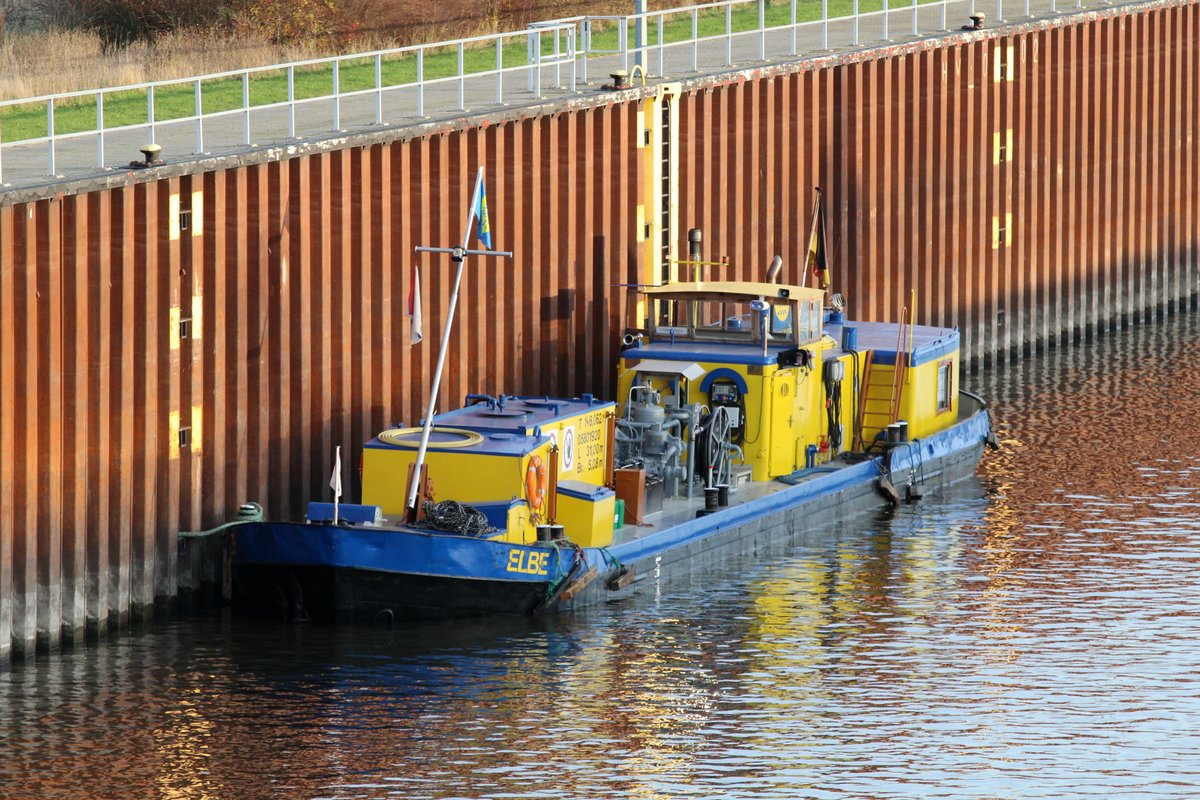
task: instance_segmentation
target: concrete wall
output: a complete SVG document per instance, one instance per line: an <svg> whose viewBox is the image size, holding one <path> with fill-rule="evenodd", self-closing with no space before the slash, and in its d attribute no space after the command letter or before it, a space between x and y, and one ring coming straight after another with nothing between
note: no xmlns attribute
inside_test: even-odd
<svg viewBox="0 0 1200 800"><path fill-rule="evenodd" d="M350 452L385 424L416 421L429 380L452 275L447 261L422 262L427 342L411 349L404 311L414 245L456 243L476 166L484 164L496 244L516 252L512 262L475 260L469 267L441 407L453 406L468 392L611 394L616 339L629 316L627 289L646 267L635 221L645 195L639 89L493 116L349 137L0 195L0 659L76 639L170 602L217 569L199 548L179 549L176 531L212 527L252 498L274 516L296 515L325 492L335 444ZM731 256L730 277L758 277L776 252L785 257L785 281L798 279L815 185L826 188L837 282L860 319L893 319L915 289L917 322L961 326L968 355L976 365L1093 335L1194 306L1198 287L1200 22L1197 3L1166 2L691 80L678 100L679 251L688 226L705 230L705 257Z"/></svg>

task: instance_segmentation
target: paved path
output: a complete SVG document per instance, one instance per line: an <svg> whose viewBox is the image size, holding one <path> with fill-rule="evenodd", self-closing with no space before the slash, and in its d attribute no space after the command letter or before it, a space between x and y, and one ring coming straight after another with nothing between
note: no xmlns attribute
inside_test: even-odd
<svg viewBox="0 0 1200 800"><path fill-rule="evenodd" d="M127 169L129 161L141 158L139 147L152 140L160 144L167 163L191 160L199 154L232 154L330 136L338 132L369 132L521 106L596 91L612 71L626 66L633 56L605 55L588 58L586 81L581 67L577 66L573 94L570 63L541 67L541 100L531 88L536 70L526 67L513 68L503 74L502 103L497 103L497 75L468 76L461 82L456 78L426 83L423 101L424 117L418 114L418 91L414 85L340 99L339 126L334 127L334 100L325 98L295 104L295 138L289 138L289 107L251 109L248 115L240 111L204 117L201 144L196 121L158 123L152 135L148 125L106 132L103 137L103 169L100 164L100 138L95 132L55 142L51 176L49 144L9 144L0 148L0 192L98 176ZM708 74L767 63L779 63L829 52L876 46L881 43L954 35L975 8L988 15L988 27L997 26L997 3L961 0L941 5L906 7L888 12L886 37L883 13L858 18L857 41L852 19L831 21L827 27L817 22L761 34L758 30L701 42L647 47L644 60L652 82ZM1009 22L1077 13L1081 7L1060 5L1056 14L1049 0L1010 2L1005 6ZM1107 6L1094 0L1083 9Z"/></svg>

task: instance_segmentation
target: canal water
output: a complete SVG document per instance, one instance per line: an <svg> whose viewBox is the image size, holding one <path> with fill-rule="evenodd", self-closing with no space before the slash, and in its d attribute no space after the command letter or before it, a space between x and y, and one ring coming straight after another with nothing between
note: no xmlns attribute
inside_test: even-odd
<svg viewBox="0 0 1200 800"><path fill-rule="evenodd" d="M340 630L315 625L287 627L222 617L181 620L24 664L0 676L0 796L18 798L1088 798L1196 798L1200 790L1200 319L1191 315L965 380L990 399L1003 452L987 454L977 476L946 495L850 521L825 520L786 557L767 564L744 559L655 593L562 620Z"/></svg>

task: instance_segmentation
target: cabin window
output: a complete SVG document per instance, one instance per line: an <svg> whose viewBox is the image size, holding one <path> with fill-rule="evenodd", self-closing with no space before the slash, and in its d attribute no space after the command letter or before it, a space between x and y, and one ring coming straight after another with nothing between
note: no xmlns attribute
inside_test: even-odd
<svg viewBox="0 0 1200 800"><path fill-rule="evenodd" d="M948 360L940 363L937 370L937 412L950 410L952 406L953 361Z"/></svg>
<svg viewBox="0 0 1200 800"><path fill-rule="evenodd" d="M796 338L799 343L810 342L820 337L821 305L816 301L803 301L798 304L798 318L796 328Z"/></svg>

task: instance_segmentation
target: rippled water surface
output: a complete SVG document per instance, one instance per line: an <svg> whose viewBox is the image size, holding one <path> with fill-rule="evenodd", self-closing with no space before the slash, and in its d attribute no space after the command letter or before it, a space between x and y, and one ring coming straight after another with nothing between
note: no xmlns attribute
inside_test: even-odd
<svg viewBox="0 0 1200 800"><path fill-rule="evenodd" d="M966 380L991 400L1003 452L987 455L976 480L897 512L823 524L787 557L768 563L741 560L663 592L561 620L341 631L321 626L283 627L236 619L184 620L18 666L0 677L0 797L326 798L439 797L1050 798L1196 798L1200 792L1200 318L1187 317Z"/></svg>

